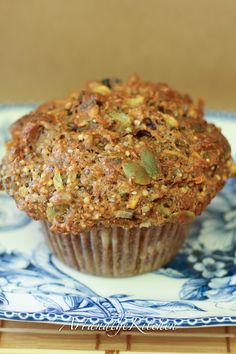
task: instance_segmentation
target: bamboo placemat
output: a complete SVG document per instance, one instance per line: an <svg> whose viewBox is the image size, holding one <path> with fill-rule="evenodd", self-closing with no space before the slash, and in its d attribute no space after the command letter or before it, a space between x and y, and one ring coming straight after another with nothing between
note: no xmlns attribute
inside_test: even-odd
<svg viewBox="0 0 236 354"><path fill-rule="evenodd" d="M211 327L187 329L178 329L170 331L155 331L142 334L138 330L126 331L122 331L118 334L114 336L105 334L107 332L91 331L71 330L69 326L63 328L63 330L59 331L61 325L53 324L22 322L2 320L0 330L0 353L11 354L40 354L45 353L58 354L90 352L112 354L121 354L128 351L130 353L141 352L170 353L236 353L236 327Z"/></svg>

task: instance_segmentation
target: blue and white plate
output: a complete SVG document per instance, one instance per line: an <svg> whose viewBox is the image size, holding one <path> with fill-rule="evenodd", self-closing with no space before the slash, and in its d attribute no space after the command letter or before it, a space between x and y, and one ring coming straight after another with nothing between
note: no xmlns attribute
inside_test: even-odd
<svg viewBox="0 0 236 354"><path fill-rule="evenodd" d="M185 245L172 262L162 269L146 274L124 279L108 279L82 274L65 266L52 256L44 242L39 223L31 220L27 216L16 209L14 201L5 194L0 192L0 318L5 319L65 323L74 323L82 325L111 325L117 323L128 326L142 327L163 325L185 327L219 325L236 325L236 181L231 180L202 215L194 223L191 234ZM8 135L7 128L10 123L34 107L25 105L12 106L1 105L0 110L0 155L3 155L3 144ZM216 123L228 138L232 146L234 156L236 156L236 114L217 112L208 112L207 119Z"/></svg>

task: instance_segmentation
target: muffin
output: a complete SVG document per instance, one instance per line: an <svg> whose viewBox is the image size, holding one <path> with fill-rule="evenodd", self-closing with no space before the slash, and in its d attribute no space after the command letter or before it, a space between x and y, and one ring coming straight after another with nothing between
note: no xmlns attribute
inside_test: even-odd
<svg viewBox="0 0 236 354"><path fill-rule="evenodd" d="M204 120L202 99L196 105L189 96L180 94L165 84L145 82L135 75L125 82L115 79L88 82L80 91L72 94L66 99L54 100L42 105L13 124L10 129L11 138L6 147L7 151L0 168L0 187L15 199L17 206L35 220L41 220L45 236L53 253L66 264L83 272L103 276L129 276L154 270L164 265L174 257L185 240L192 220L204 210L211 200L223 186L225 182L235 171L229 143L216 126Z"/></svg>

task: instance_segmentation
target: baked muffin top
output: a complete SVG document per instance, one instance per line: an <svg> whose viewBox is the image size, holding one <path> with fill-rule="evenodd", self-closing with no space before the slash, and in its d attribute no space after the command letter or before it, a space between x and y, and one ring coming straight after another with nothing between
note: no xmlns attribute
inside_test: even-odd
<svg viewBox="0 0 236 354"><path fill-rule="evenodd" d="M60 233L76 233L95 226L100 227L120 226L125 227L147 227L171 222L184 223L189 221L201 212L221 188L232 173L233 167L229 143L214 124L207 123L203 117L203 103L201 99L196 105L189 96L180 94L165 84L146 82L134 75L126 82L114 79L88 82L78 93L73 93L67 99L54 100L42 105L13 124L10 129L12 136L6 147L7 152L0 169L0 187L13 196L19 208L36 220L48 220L53 231Z"/></svg>

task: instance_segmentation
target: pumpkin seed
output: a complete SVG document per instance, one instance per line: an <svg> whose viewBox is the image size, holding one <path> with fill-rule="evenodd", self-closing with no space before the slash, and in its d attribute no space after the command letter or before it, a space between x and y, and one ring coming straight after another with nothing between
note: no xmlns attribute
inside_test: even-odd
<svg viewBox="0 0 236 354"><path fill-rule="evenodd" d="M126 211L120 210L116 212L115 215L117 218L132 219L133 215L133 212L129 211Z"/></svg>
<svg viewBox="0 0 236 354"><path fill-rule="evenodd" d="M101 95L106 95L110 93L111 91L107 86L103 85L99 85L94 87L93 87L92 91L96 93L103 94Z"/></svg>
<svg viewBox="0 0 236 354"><path fill-rule="evenodd" d="M158 204L160 205L157 205L157 210L160 215L164 216L168 216L170 213L170 212L169 208L164 207L162 204Z"/></svg>
<svg viewBox="0 0 236 354"><path fill-rule="evenodd" d="M178 121L173 117L167 114L164 114L163 116L166 123L170 128L177 128L179 125Z"/></svg>
<svg viewBox="0 0 236 354"><path fill-rule="evenodd" d="M71 170L68 174L67 180L67 184L70 184L76 181L77 176L76 172L72 171Z"/></svg>
<svg viewBox="0 0 236 354"><path fill-rule="evenodd" d="M51 222L54 218L56 216L56 212L54 208L50 207L47 207L46 211L46 215L49 222Z"/></svg>
<svg viewBox="0 0 236 354"><path fill-rule="evenodd" d="M160 167L158 162L155 156L152 151L148 149L144 149L141 153L141 160L142 166L143 166L150 177L155 179L159 174L160 172Z"/></svg>
<svg viewBox="0 0 236 354"><path fill-rule="evenodd" d="M124 184L120 184L118 188L119 194L122 196L130 192L130 190L129 185L128 187L126 183L122 183Z"/></svg>
<svg viewBox="0 0 236 354"><path fill-rule="evenodd" d="M121 122L121 125L125 127L129 127L131 125L132 121L131 117L128 115L122 112L112 112L110 115L112 118L113 119L119 122L120 124Z"/></svg>
<svg viewBox="0 0 236 354"><path fill-rule="evenodd" d="M151 181L151 180L148 174L144 168L137 162L128 162L123 165L123 170L125 174L129 179L133 178L134 182L141 185L146 185L150 183Z"/></svg>
<svg viewBox="0 0 236 354"><path fill-rule="evenodd" d="M128 98L126 101L126 103L129 105L127 106L134 107L135 107L143 103L144 99L144 97L140 95L137 96L132 98Z"/></svg>
<svg viewBox="0 0 236 354"><path fill-rule="evenodd" d="M145 221L138 226L141 228L146 228L151 226L151 222L149 221Z"/></svg>
<svg viewBox="0 0 236 354"><path fill-rule="evenodd" d="M55 169L55 174L54 172L53 182L55 187L57 191L59 191L63 189L63 183L62 178L60 172L56 167Z"/></svg>
<svg viewBox="0 0 236 354"><path fill-rule="evenodd" d="M153 201L154 201L161 198L162 195L160 193L156 192L157 193L152 193L150 196L150 200Z"/></svg>
<svg viewBox="0 0 236 354"><path fill-rule="evenodd" d="M141 208L142 214L145 214L151 210L149 209L151 209L149 205L146 205Z"/></svg>
<svg viewBox="0 0 236 354"><path fill-rule="evenodd" d="M127 206L128 209L134 209L138 203L140 198L140 195L136 194L138 195L131 195L128 201Z"/></svg>

